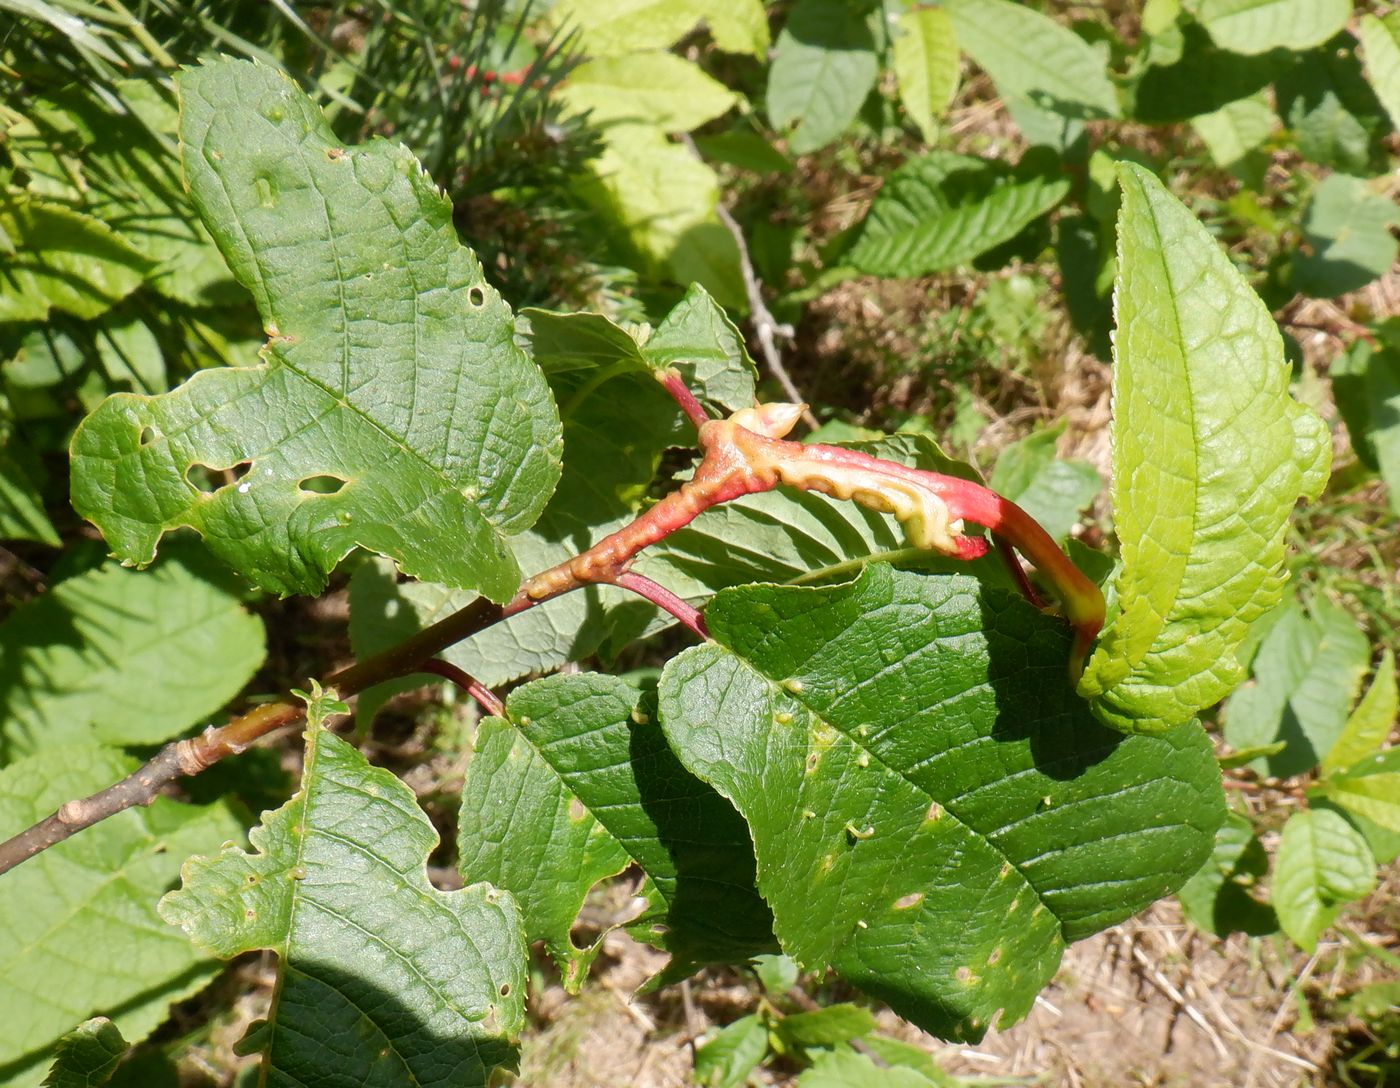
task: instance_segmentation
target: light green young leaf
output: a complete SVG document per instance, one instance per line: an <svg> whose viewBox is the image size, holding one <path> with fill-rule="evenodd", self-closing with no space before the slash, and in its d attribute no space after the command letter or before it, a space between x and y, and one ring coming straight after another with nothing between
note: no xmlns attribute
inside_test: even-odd
<svg viewBox="0 0 1400 1088"><path fill-rule="evenodd" d="M390 557L407 573L508 599L521 576L506 539L533 524L559 477L559 424L544 378L512 340L513 319L471 253L458 244L449 204L406 150L381 142L342 150L321 114L284 75L248 62L223 61L180 73L182 142L192 197L238 278L253 294L271 338L261 367L202 371L179 389L159 397L114 396L85 421L74 438L74 506L95 522L124 561L147 564L165 531L193 526L214 551L260 585L284 593L319 593L331 568L357 544ZM246 477L206 494L189 477L201 464L217 472L247 463ZM333 495L302 486L326 476L342 483Z"/></svg>
<svg viewBox="0 0 1400 1088"><path fill-rule="evenodd" d="M1079 686L1100 720L1126 732L1161 732L1187 721L1231 691L1244 673L1235 656L1251 622L1278 603L1284 582L1283 545L1286 522L1299 496L1316 497L1326 481L1331 450L1326 427L1316 415L1290 398L1281 338L1268 311L1200 223L1148 171L1129 162L1119 166L1124 201L1120 212L1114 380L1114 513L1124 566L1115 584L1121 609L1099 642Z"/></svg>
<svg viewBox="0 0 1400 1088"><path fill-rule="evenodd" d="M1365 758L1374 755L1382 748L1397 720L1397 711L1400 707L1400 695L1397 691L1396 662L1393 651L1387 647L1383 652L1370 686L1347 720L1341 734L1322 759L1321 768L1324 775L1345 770Z"/></svg>
<svg viewBox="0 0 1400 1088"><path fill-rule="evenodd" d="M726 0L722 3L715 3L711 0L696 0L698 6L703 9L716 47L725 52L748 54L760 60L765 60L770 43L770 34L766 11L762 0Z"/></svg>
<svg viewBox="0 0 1400 1088"><path fill-rule="evenodd" d="M706 5L700 0L560 0L551 8L551 17L562 30L577 32L582 50L593 56L619 56L639 50L667 48L693 29L700 20Z"/></svg>
<svg viewBox="0 0 1400 1088"><path fill-rule="evenodd" d="M1366 73L1373 89L1389 115L1393 127L1400 131L1400 10L1393 10L1382 17L1370 14L1363 15L1360 24L1360 38L1364 57Z"/></svg>
<svg viewBox="0 0 1400 1088"><path fill-rule="evenodd" d="M741 962L773 947L770 913L754 890L754 859L746 827L726 801L682 769L666 744L646 699L623 679L595 674L547 677L512 691L506 717L482 721L463 796L459 830L459 857L464 878L486 880L511 892L522 906L527 940L544 940L571 991L579 988L602 941L580 950L569 936L588 891L600 880L636 863L647 878L639 893L649 905L629 926L638 937L671 951L674 960L667 973L682 977L706 962Z"/></svg>
<svg viewBox="0 0 1400 1088"><path fill-rule="evenodd" d="M743 305L744 296L737 246L715 215L720 185L714 171L682 145L674 143L655 125L616 123L605 129L603 153L589 164L589 176L579 184L579 195L619 227L626 244L656 271L683 285L698 280L722 305Z"/></svg>
<svg viewBox="0 0 1400 1088"><path fill-rule="evenodd" d="M1361 817L1393 835L1400 832L1400 749L1393 748L1370 756L1323 783L1321 794L1345 810L1349 815Z"/></svg>
<svg viewBox="0 0 1400 1088"><path fill-rule="evenodd" d="M932 1079L923 1071L901 1066L887 1068L877 1065L870 1057L849 1050L823 1053L817 1056L811 1067L797 1078L797 1088L942 1088L954 1082L944 1079Z"/></svg>
<svg viewBox="0 0 1400 1088"><path fill-rule="evenodd" d="M745 1083L750 1073L768 1055L769 1035L767 1023L756 1014L749 1014L729 1024L696 1047L694 1067L695 1081L706 1088L734 1088Z"/></svg>
<svg viewBox="0 0 1400 1088"><path fill-rule="evenodd" d="M940 7L913 8L900 15L896 25L892 49L901 102L928 144L937 137L937 122L952 101L959 82L959 52L951 16Z"/></svg>
<svg viewBox="0 0 1400 1088"><path fill-rule="evenodd" d="M118 1064L129 1048L115 1023L105 1017L97 1017L85 1022L60 1040L56 1051L53 1065L43 1082L43 1088L100 1088L108 1083Z"/></svg>
<svg viewBox="0 0 1400 1088"><path fill-rule="evenodd" d="M1205 144L1214 162L1223 169L1230 169L1242 163L1250 152L1256 150L1267 140L1277 123L1277 116L1263 95L1256 95L1228 103L1214 111L1191 118L1192 127Z"/></svg>
<svg viewBox="0 0 1400 1088"><path fill-rule="evenodd" d="M1262 54L1276 48L1303 50L1321 45L1345 27L1352 10L1351 0L1185 0L1184 6L1206 29L1217 45L1234 53L1246 55Z"/></svg>
<svg viewBox="0 0 1400 1088"><path fill-rule="evenodd" d="M1390 230L1400 224L1400 211L1391 197L1383 195L1364 179L1341 174L1331 174L1317 186L1302 217L1304 247L1293 256L1293 280L1296 290L1313 297L1328 298L1358 289L1393 270L1400 247Z"/></svg>
<svg viewBox="0 0 1400 1088"><path fill-rule="evenodd" d="M594 123L633 122L652 124L669 133L687 132L727 112L738 100L738 96L701 70L696 64L668 52L650 52L592 59L572 70L566 83L556 92L572 112L589 114Z"/></svg>
<svg viewBox="0 0 1400 1088"><path fill-rule="evenodd" d="M1371 174L1374 159L1373 140L1382 133L1385 122L1384 109L1367 81L1356 53L1356 40L1349 34L1341 34L1325 45L1293 57L1291 66L1279 74L1274 84L1279 113L1292 133L1299 152L1311 163L1356 175Z"/></svg>
<svg viewBox="0 0 1400 1088"><path fill-rule="evenodd" d="M527 957L518 909L509 895L483 883L444 893L431 886L424 867L439 838L408 787L386 770L371 767L357 750L325 730L314 714L306 731L306 755L301 789L250 833L253 854L231 845L217 855L191 858L181 870L183 885L160 901L161 917L185 929L196 944L225 959L258 948L278 953L278 998L261 1035L266 1083L312 1084L331 1068L347 1082L376 1088L485 1086L495 1068L515 1064L515 1039L523 1026Z"/></svg>
<svg viewBox="0 0 1400 1088"><path fill-rule="evenodd" d="M1343 729L1370 660L1370 647L1363 631L1348 612L1324 600L1317 602L1310 617L1292 601L1266 634L1252 662L1253 682L1235 689L1225 705L1225 738L1239 750L1283 740L1286 748L1254 764L1258 771L1282 778L1312 769L1332 749Z"/></svg>
<svg viewBox="0 0 1400 1088"><path fill-rule="evenodd" d="M906 163L887 179L861 227L861 232L847 259L861 272L879 276L917 277L964 264L1015 236L1028 224L1055 206L1069 191L1068 179L1044 174L1026 165L1013 170L998 162L974 158L938 150Z"/></svg>
<svg viewBox="0 0 1400 1088"><path fill-rule="evenodd" d="M1037 431L1019 441L1006 446L998 458L988 485L997 493L1017 503L1053 537L1061 541L1068 536L1081 511L1095 499L1104 486L1098 472L1090 463L1079 460L1060 460L1055 455L1056 442L1066 426L1062 423Z"/></svg>
<svg viewBox="0 0 1400 1088"><path fill-rule="evenodd" d="M197 564L173 557L141 575L111 563L61 581L48 592L18 607L0 626L0 762L59 743L153 744L170 738L217 711L235 696L261 665L266 654L262 623L243 609L237 596L227 587L202 575Z"/></svg>
<svg viewBox="0 0 1400 1088"><path fill-rule="evenodd" d="M6 876L0 906L0 1014L0 1068L5 1069L7 1088L37 1087L54 1056L54 1044L75 1025L97 1014L109 1016L130 1042L141 1041L166 1019L170 1005L205 986L219 968L194 950L182 934L163 925L156 911L156 898L176 878L181 860L195 850L209 850L241 834L240 826L224 806L196 807L158 798L151 806L128 809L46 850ZM135 770L138 762L116 751L85 744L56 744L0 770L0 837L9 837L52 813L59 805L106 787Z"/></svg>
<svg viewBox="0 0 1400 1088"><path fill-rule="evenodd" d="M1276 860L1271 899L1284 932L1305 951L1313 952L1320 932L1332 923L1346 903L1369 894L1375 883L1375 862L1363 836L1336 812L1322 809L1293 812L1284 826Z"/></svg>
<svg viewBox="0 0 1400 1088"><path fill-rule="evenodd" d="M788 143L792 153L803 154L821 149L842 134L856 117L867 95L874 87L880 65L867 7L844 0L797 0L779 36L768 75L766 105L771 124L778 130L794 129Z"/></svg>
<svg viewBox="0 0 1400 1088"><path fill-rule="evenodd" d="M681 762L731 800L749 824L757 857L759 889L769 903L783 950L810 970L828 965L923 1028L945 1037L980 1038L999 1009L1004 1024L1015 1023L1054 974L1066 944L1112 924L1178 886L1204 862L1224 811L1219 775L1204 733L1193 725L1159 737L1124 737L1096 725L1064 676L1067 629L1011 593L986 589L967 576L922 576L875 565L851 583L817 589L754 585L720 592L705 612L713 641L684 652L665 667L659 693L662 725Z"/></svg>
<svg viewBox="0 0 1400 1088"><path fill-rule="evenodd" d="M810 1011L786 1015L777 1025L777 1031L785 1039L800 1046L831 1047L873 1032L876 1027L875 1018L868 1009L849 1003L837 1003Z"/></svg>
<svg viewBox="0 0 1400 1088"><path fill-rule="evenodd" d="M1106 57L1061 23L1013 0L952 0L944 6L953 19L959 45L987 72L1008 104L1018 100L1037 109L1080 120L1119 116L1117 95L1106 69Z"/></svg>
<svg viewBox="0 0 1400 1088"><path fill-rule="evenodd" d="M0 322L46 320L52 307L81 318L92 318L106 311L137 288L151 268L151 262L105 223L55 202L12 193L0 195L0 255L4 264L4 276L0 278Z"/></svg>

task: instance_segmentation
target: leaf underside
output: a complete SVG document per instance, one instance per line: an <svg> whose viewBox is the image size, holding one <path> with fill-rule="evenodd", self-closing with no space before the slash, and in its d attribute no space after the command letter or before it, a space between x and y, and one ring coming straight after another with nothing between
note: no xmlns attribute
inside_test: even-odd
<svg viewBox="0 0 1400 1088"><path fill-rule="evenodd" d="M1203 731L1193 725L1157 737L1125 737L1097 726L1066 680L1067 632L1014 595L984 588L965 576L922 576L875 565L850 584L816 589L755 585L719 593L705 614L715 642L686 651L667 666L659 690L662 725L681 762L735 803L753 834L760 890L771 906L783 950L810 969L829 965L925 1029L946 1037L979 1038L999 1014L1004 1025L1023 1016L1056 969L1065 945L1125 918L1181 884L1207 857L1224 810L1219 774Z"/></svg>
<svg viewBox="0 0 1400 1088"><path fill-rule="evenodd" d="M73 505L100 527L120 558L140 565L151 561L163 532L190 525L222 556L263 587L282 593L318 593L335 563L357 545L393 558L406 573L507 599L520 581L506 538L533 523L559 479L559 421L543 377L513 340L513 317L453 230L450 205L406 149L377 140L358 148L340 148L317 108L279 72L247 62L223 61L180 73L182 147L191 196L238 280L253 294L269 336L262 366L208 370L161 397L115 395L84 421L73 442Z"/></svg>

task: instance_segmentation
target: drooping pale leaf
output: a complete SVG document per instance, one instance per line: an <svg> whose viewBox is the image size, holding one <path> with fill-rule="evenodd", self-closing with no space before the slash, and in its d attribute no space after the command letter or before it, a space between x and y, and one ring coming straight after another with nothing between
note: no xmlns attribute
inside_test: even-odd
<svg viewBox="0 0 1400 1088"><path fill-rule="evenodd" d="M1079 120L1119 116L1117 96L1106 70L1106 57L1061 23L1013 0L954 0L943 5L952 17L959 45L987 72L1008 105L1017 100L1040 110Z"/></svg>
<svg viewBox="0 0 1400 1088"><path fill-rule="evenodd" d="M1343 174L1332 174L1318 184L1303 215L1303 247L1293 257L1293 284L1299 292L1313 297L1328 298L1355 290L1386 274L1394 267L1400 247L1390 231L1400 223L1400 211L1391 197L1383 195L1364 179Z"/></svg>
<svg viewBox="0 0 1400 1088"><path fill-rule="evenodd" d="M571 990L579 987L601 942L582 950L569 937L587 892L599 881L635 862L647 877L640 894L649 904L631 926L639 937L673 952L672 971L682 976L705 962L741 962L772 947L771 917L754 889L753 854L746 827L726 801L679 766L639 691L618 677L583 674L542 678L510 693L506 717L482 721L463 794L459 831L459 862L466 879L485 879L511 892L521 905L528 940L544 940Z"/></svg>
<svg viewBox="0 0 1400 1088"><path fill-rule="evenodd" d="M11 193L0 196L0 254L5 274L0 279L0 322L46 320L52 307L83 319L98 316L129 294L142 282L151 266L149 261L120 235L99 220L52 201Z"/></svg>
<svg viewBox="0 0 1400 1088"><path fill-rule="evenodd" d="M1225 706L1225 738L1239 750L1283 740L1287 747L1255 765L1258 770L1281 778L1301 773L1316 765L1331 750L1342 732L1370 660L1370 649L1366 636L1348 612L1324 600L1315 604L1311 617L1295 602L1289 604L1267 633L1252 661L1253 681L1233 691Z"/></svg>
<svg viewBox="0 0 1400 1088"><path fill-rule="evenodd" d="M1251 55L1264 53L1276 48L1302 50L1321 45L1342 29L1351 15L1351 0L1186 0L1184 6L1206 29L1217 45L1238 54Z"/></svg>
<svg viewBox="0 0 1400 1088"><path fill-rule="evenodd" d="M659 710L667 737L683 764L730 799L749 823L758 862L758 881L785 952L811 970L827 965L936 1035L979 1038L999 1009L1005 1025L1019 1019L1054 973L1066 944L1112 924L1177 887L1203 863L1224 810L1218 772L1203 732L1193 725L1157 737L1124 737L1096 725L1066 678L1067 629L1011 593L986 589L966 576L919 576L875 564L852 583L821 588L749 586L721 592L705 612L713 641L674 657L662 675Z"/></svg>
<svg viewBox="0 0 1400 1088"><path fill-rule="evenodd" d="M0 397L0 540L31 540L57 548L61 542L45 510L40 488L43 470L38 458L21 440L8 416L4 400Z"/></svg>
<svg viewBox="0 0 1400 1088"><path fill-rule="evenodd" d="M446 893L431 886L424 867L439 838L408 787L386 770L371 767L359 752L323 728L314 709L306 733L306 755L301 789L249 834L254 853L230 845L217 855L191 858L181 870L183 885L160 901L161 917L185 929L196 944L225 959L254 949L271 949L278 954L278 999L259 1037L267 1085L313 1084L332 1069L344 1083L392 1088L407 1084L451 1088L485 1085L496 1067L515 1064L515 1039L522 1027L527 957L518 910L509 895L483 883Z"/></svg>
<svg viewBox="0 0 1400 1088"><path fill-rule="evenodd" d="M1396 663L1393 651L1386 647L1383 652L1369 688L1348 718L1340 736L1322 758L1321 767L1324 774L1344 770L1381 749L1397 720L1397 688Z"/></svg>
<svg viewBox="0 0 1400 1088"><path fill-rule="evenodd" d="M756 1014L748 1014L729 1024L696 1047L694 1065L695 1081L706 1088L734 1088L745 1083L749 1074L767 1055L769 1048L769 1034L766 1022Z"/></svg>
<svg viewBox="0 0 1400 1088"><path fill-rule="evenodd" d="M589 164L589 176L579 184L577 193L617 227L625 245L659 273L678 283L700 282L722 305L743 305L744 296L736 243L715 216L720 184L713 170L682 145L672 142L663 130L653 125L615 123L605 129L603 153Z"/></svg>
<svg viewBox="0 0 1400 1088"><path fill-rule="evenodd" d="M860 271L873 275L911 277L929 274L965 263L1015 236L1028 224L1055 206L1068 193L1069 180L1043 173L1028 164L1014 170L999 163L936 150L906 163L887 179L869 212L847 260Z"/></svg>
<svg viewBox="0 0 1400 1088"><path fill-rule="evenodd" d="M727 52L749 53L761 58L768 48L769 38L766 16L761 0L656 0L560 0L550 11L560 28L578 33L582 49L591 56L620 56L641 50L669 48L703 21L709 25L716 47Z"/></svg>
<svg viewBox="0 0 1400 1088"><path fill-rule="evenodd" d="M564 472L559 486L537 524L514 541L518 561L530 573L547 568L587 548L631 518L653 478L664 448L694 442L694 429L652 376L653 370L674 366L700 400L724 414L753 404L755 372L737 330L703 289L695 285L642 345L601 315L529 311L532 345L562 407L564 426ZM598 587L565 595L454 645L442 654L489 687L589 655L618 625L640 631L655 610L620 590ZM470 603L472 593L433 583L399 583L390 563L375 560L358 568L351 582L351 639L358 655L376 653ZM379 686L360 698L359 715L367 719L391 693L431 681L424 675Z"/></svg>
<svg viewBox="0 0 1400 1088"><path fill-rule="evenodd" d="M1063 423L1040 430L1015 443L1006 446L999 456L989 482L991 489L1018 504L1058 541L1067 537L1079 514L1099 494L1103 485L1096 469L1086 461L1057 459L1055 452L1056 442L1065 428Z"/></svg>
<svg viewBox="0 0 1400 1088"><path fill-rule="evenodd" d="M1366 175L1372 172L1373 140L1385 129L1384 110L1367 80L1356 52L1356 39L1343 32L1322 47L1295 56L1292 65L1278 76L1275 87L1279 113L1293 133L1299 152L1311 162L1351 174Z"/></svg>
<svg viewBox="0 0 1400 1088"><path fill-rule="evenodd" d="M163 924L156 912L156 898L176 879L181 860L194 850L208 850L240 835L240 826L224 806L193 807L159 797L151 806L128 809L48 849L5 876L0 905L0 989L0 1063L7 1088L35 1088L46 1074L59 1038L93 1015L108 1015L127 1039L138 1043L166 1019L170 1005L205 986L219 968L192 948L183 935ZM0 837L7 838L52 813L60 805L113 784L137 768L138 762L116 751L85 744L57 743L0 771Z"/></svg>
<svg viewBox="0 0 1400 1088"><path fill-rule="evenodd" d="M115 1024L104 1016L86 1021L59 1041L53 1065L43 1082L44 1088L99 1088L107 1084L121 1059L127 1053L128 1045Z"/></svg>
<svg viewBox="0 0 1400 1088"><path fill-rule="evenodd" d="M1393 10L1382 17L1371 14L1362 15L1360 26L1360 36L1365 64L1365 70L1373 89L1389 115L1393 127L1400 130L1400 10Z"/></svg>
<svg viewBox="0 0 1400 1088"><path fill-rule="evenodd" d="M937 137L937 122L952 101L959 82L959 52L952 20L944 9L928 7L912 9L901 14L896 25L892 51L901 102L927 142L932 143Z"/></svg>
<svg viewBox="0 0 1400 1088"><path fill-rule="evenodd" d="M1191 125L1206 145L1214 162L1224 170L1236 167L1267 140L1277 123L1277 116L1261 94L1231 102L1214 111L1191 118Z"/></svg>
<svg viewBox="0 0 1400 1088"><path fill-rule="evenodd" d="M1313 952L1320 932L1332 923L1344 905L1369 893L1375 884L1375 862L1364 838L1341 815L1326 809L1293 812L1284 826L1276 859L1271 898L1283 931L1305 951Z"/></svg>
<svg viewBox="0 0 1400 1088"><path fill-rule="evenodd" d="M1218 831L1212 855L1197 873L1178 890L1177 897L1187 918L1200 928L1221 938L1239 930L1255 937L1278 931L1278 919L1269 905L1250 895L1248 889L1268 873L1268 858L1248 819L1232 811Z"/></svg>
<svg viewBox="0 0 1400 1088"><path fill-rule="evenodd" d="M1393 339L1400 330L1400 323L1393 323L1389 339L1385 334L1386 324L1382 325L1380 343L1375 346L1360 338L1335 360L1329 373L1337 406L1347 426L1352 445L1360 461L1371 469L1379 471L1388 488L1390 509L1400 515L1400 343Z"/></svg>
<svg viewBox="0 0 1400 1088"><path fill-rule="evenodd" d="M738 100L738 96L701 70L697 65L670 52L650 52L595 58L573 69L558 92L571 111L588 114L595 123L632 122L653 124L667 132L687 132L727 112Z"/></svg>
<svg viewBox="0 0 1400 1088"><path fill-rule="evenodd" d="M181 135L192 198L240 282L252 292L271 338L260 367L206 370L163 397L115 396L84 421L73 441L74 506L97 524L123 560L149 563L163 532L187 524L201 533L214 551L267 589L319 593L331 568L357 544L390 557L407 573L508 599L521 577L506 539L533 523L558 480L559 424L544 378L513 341L511 311L486 282L476 258L457 242L449 204L406 150L383 142L341 149L317 108L282 74L248 62L222 61L180 73ZM190 477L202 465L216 472L246 463L246 476L206 494ZM303 486L325 476L341 482L334 494Z"/></svg>
<svg viewBox="0 0 1400 1088"><path fill-rule="evenodd" d="M785 491L754 494L710 509L693 522L642 553L633 567L698 606L722 588L753 582L785 582L796 579L849 578L873 559L916 563L921 569L970 572L1004 586L1011 586L996 560L990 557L970 564L910 549L902 528L890 516L815 493ZM948 458L928 436L905 433L867 442L850 443L853 447L909 466L980 481L972 467Z"/></svg>
<svg viewBox="0 0 1400 1088"><path fill-rule="evenodd" d="M1326 480L1331 451L1326 427L1313 412L1290 398L1281 338L1268 311L1200 223L1146 169L1125 162L1118 167L1124 196L1119 218L1119 265L1115 289L1114 444L1113 506L1123 565L1115 584L1121 610L1107 627L1078 687L1102 722L1127 732L1167 731L1229 693L1244 672L1235 656L1251 622L1278 603L1284 582L1283 543L1287 520L1299 496L1316 497Z"/></svg>
<svg viewBox="0 0 1400 1088"><path fill-rule="evenodd" d="M797 0L779 36L768 75L766 106L771 124L778 130L793 129L788 145L795 155L819 150L840 136L854 120L874 85L880 66L866 6L841 0Z"/></svg>
<svg viewBox="0 0 1400 1088"><path fill-rule="evenodd" d="M231 589L203 575L197 563L174 557L141 574L110 563L66 579L13 611L0 626L0 762L59 743L151 744L168 739L215 713L237 694L263 662L265 647L262 623L245 611Z"/></svg>

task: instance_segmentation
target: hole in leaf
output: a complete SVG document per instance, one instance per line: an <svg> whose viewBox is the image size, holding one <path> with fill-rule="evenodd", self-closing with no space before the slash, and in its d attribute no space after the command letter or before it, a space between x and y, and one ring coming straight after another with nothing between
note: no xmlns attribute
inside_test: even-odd
<svg viewBox="0 0 1400 1088"><path fill-rule="evenodd" d="M340 491L348 481L343 478L327 474L321 474L304 478L298 483L298 487L301 492L318 495L333 495Z"/></svg>
<svg viewBox="0 0 1400 1088"><path fill-rule="evenodd" d="M475 307L480 307L484 305L485 301L485 293L481 287L472 287L467 294L471 305Z"/></svg>
<svg viewBox="0 0 1400 1088"><path fill-rule="evenodd" d="M185 480L195 489L205 494L212 494L226 487L234 486L247 475L251 468L251 461L242 461L226 468L217 468L198 462L192 463L185 472Z"/></svg>
<svg viewBox="0 0 1400 1088"><path fill-rule="evenodd" d="M508 983L504 983L500 986L499 991L500 995L504 997L509 995L511 991L511 985Z"/></svg>
<svg viewBox="0 0 1400 1088"><path fill-rule="evenodd" d="M141 429L138 442L140 446L145 447L150 445L159 440L163 436L155 427L147 426Z"/></svg>

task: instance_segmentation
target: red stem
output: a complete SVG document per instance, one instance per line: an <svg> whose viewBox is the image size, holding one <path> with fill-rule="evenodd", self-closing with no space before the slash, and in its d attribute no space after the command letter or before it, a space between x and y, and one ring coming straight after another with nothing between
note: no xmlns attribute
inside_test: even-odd
<svg viewBox="0 0 1400 1088"><path fill-rule="evenodd" d="M505 708L503 702L489 689L456 665L440 658L434 658L424 662L419 667L419 671L431 673L445 678L464 690L489 714L499 717L505 717Z"/></svg>
<svg viewBox="0 0 1400 1088"><path fill-rule="evenodd" d="M657 373L657 379L677 403L698 430L712 419L699 401L685 384L680 375L674 369Z"/></svg>
<svg viewBox="0 0 1400 1088"><path fill-rule="evenodd" d="M614 578L614 584L632 591L667 612L702 639L708 639L708 632L704 621L699 611L674 593L643 575L630 571L625 571Z"/></svg>

